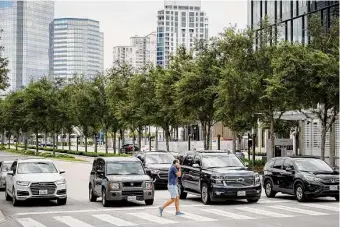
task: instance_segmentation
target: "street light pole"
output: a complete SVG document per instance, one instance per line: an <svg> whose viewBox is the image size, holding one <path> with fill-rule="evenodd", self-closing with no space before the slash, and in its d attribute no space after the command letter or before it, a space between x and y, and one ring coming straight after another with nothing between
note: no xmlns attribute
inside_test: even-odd
<svg viewBox="0 0 340 227"><path fill-rule="evenodd" d="M255 139L256 137L255 130L256 129L252 128L252 150L253 154L252 155L253 165L255 168Z"/></svg>

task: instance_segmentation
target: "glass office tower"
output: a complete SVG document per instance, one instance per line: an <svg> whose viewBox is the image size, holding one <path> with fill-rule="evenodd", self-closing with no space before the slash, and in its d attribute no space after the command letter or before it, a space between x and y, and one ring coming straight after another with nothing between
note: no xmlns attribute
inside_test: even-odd
<svg viewBox="0 0 340 227"><path fill-rule="evenodd" d="M26 85L32 80L36 80L49 73L49 25L54 17L54 1L0 1L0 27L3 31L1 35L0 45L4 47L4 51L3 55L9 59L9 71L10 86L5 92L19 89Z"/></svg>

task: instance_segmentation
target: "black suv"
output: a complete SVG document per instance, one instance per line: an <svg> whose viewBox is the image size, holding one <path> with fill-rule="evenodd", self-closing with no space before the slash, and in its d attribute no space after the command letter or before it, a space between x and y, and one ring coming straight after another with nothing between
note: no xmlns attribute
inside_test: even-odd
<svg viewBox="0 0 340 227"><path fill-rule="evenodd" d="M146 173L152 178L155 185L158 186L166 186L168 182L168 173L170 166L171 166L174 159L173 155L165 151L148 151L144 152L140 152L135 154L136 157L140 159L145 167Z"/></svg>
<svg viewBox="0 0 340 227"><path fill-rule="evenodd" d="M294 195L299 202L305 201L308 197L323 197L330 196L335 197L338 202L339 200L339 172L334 170L325 162L317 158L296 156L297 157L282 157L274 158L267 162L264 168L263 186L267 197L274 197L277 192Z"/></svg>
<svg viewBox="0 0 340 227"><path fill-rule="evenodd" d="M154 201L154 186L150 177L146 174L144 169L140 160L134 157L115 157L105 158L99 157L94 160L92 170L90 175L89 190L89 200L94 203L98 197L102 197L102 203L104 207L108 206L110 202L126 200L131 201L140 200L144 200L147 205L152 205Z"/></svg>
<svg viewBox="0 0 340 227"><path fill-rule="evenodd" d="M182 176L179 180L179 185L178 185L180 197L181 199L185 199L188 193L200 195L203 204L208 204L213 201L224 201L230 199L246 199L251 203L257 202L261 196L261 183L259 174L249 171L237 157L229 152L213 151L190 151L185 154L182 165Z"/></svg>

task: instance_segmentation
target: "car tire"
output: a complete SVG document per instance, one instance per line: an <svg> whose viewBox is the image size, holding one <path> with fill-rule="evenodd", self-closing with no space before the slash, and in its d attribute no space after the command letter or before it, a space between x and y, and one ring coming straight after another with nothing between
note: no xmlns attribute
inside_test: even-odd
<svg viewBox="0 0 340 227"><path fill-rule="evenodd" d="M271 180L266 180L265 183L265 193L268 198L274 198L277 192L276 193L273 189L273 186Z"/></svg>
<svg viewBox="0 0 340 227"><path fill-rule="evenodd" d="M153 205L154 201L154 199L147 199L149 200L145 200L145 204L149 206L152 205Z"/></svg>
<svg viewBox="0 0 340 227"><path fill-rule="evenodd" d="M8 194L7 189L6 187L5 192L5 197L6 201L11 201L11 196Z"/></svg>
<svg viewBox="0 0 340 227"><path fill-rule="evenodd" d="M186 199L187 198L187 194L188 193L184 192L184 189L181 184L179 184L177 185L178 189L179 198L182 199Z"/></svg>
<svg viewBox="0 0 340 227"><path fill-rule="evenodd" d="M201 199L203 203L203 204L207 205L211 203L211 199L208 186L207 184L203 184L201 190Z"/></svg>
<svg viewBox="0 0 340 227"><path fill-rule="evenodd" d="M62 199L57 199L57 203L59 206L64 205L66 205L67 201L67 197Z"/></svg>
<svg viewBox="0 0 340 227"><path fill-rule="evenodd" d="M89 198L90 202L96 202L97 201L97 197L98 196L94 195L93 189L91 184L89 187Z"/></svg>
<svg viewBox="0 0 340 227"><path fill-rule="evenodd" d="M306 201L307 198L306 197L303 185L300 183L298 183L295 187L294 194L295 192L295 196L298 202L302 202Z"/></svg>
<svg viewBox="0 0 340 227"><path fill-rule="evenodd" d="M12 193L12 205L14 206L18 206L18 200L16 199L15 190L13 186Z"/></svg>
<svg viewBox="0 0 340 227"><path fill-rule="evenodd" d="M260 200L258 199L247 199L247 202L250 203L256 203Z"/></svg>
<svg viewBox="0 0 340 227"><path fill-rule="evenodd" d="M102 203L103 207L108 207L109 205L109 204L106 198L106 191L104 187L102 190Z"/></svg>
<svg viewBox="0 0 340 227"><path fill-rule="evenodd" d="M339 201L339 195L337 196L335 196L336 201Z"/></svg>

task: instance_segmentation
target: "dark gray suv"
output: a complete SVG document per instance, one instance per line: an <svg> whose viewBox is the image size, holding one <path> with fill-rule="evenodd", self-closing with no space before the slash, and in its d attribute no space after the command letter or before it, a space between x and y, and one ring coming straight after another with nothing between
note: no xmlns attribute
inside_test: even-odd
<svg viewBox="0 0 340 227"><path fill-rule="evenodd" d="M124 200L131 201L145 201L146 205L152 205L154 201L154 186L151 178L146 173L140 160L134 157L111 157L107 158L99 157L94 160L92 170L90 175L89 190L89 200L94 203L98 197L102 197L102 203L104 207L108 206L111 202Z"/></svg>

